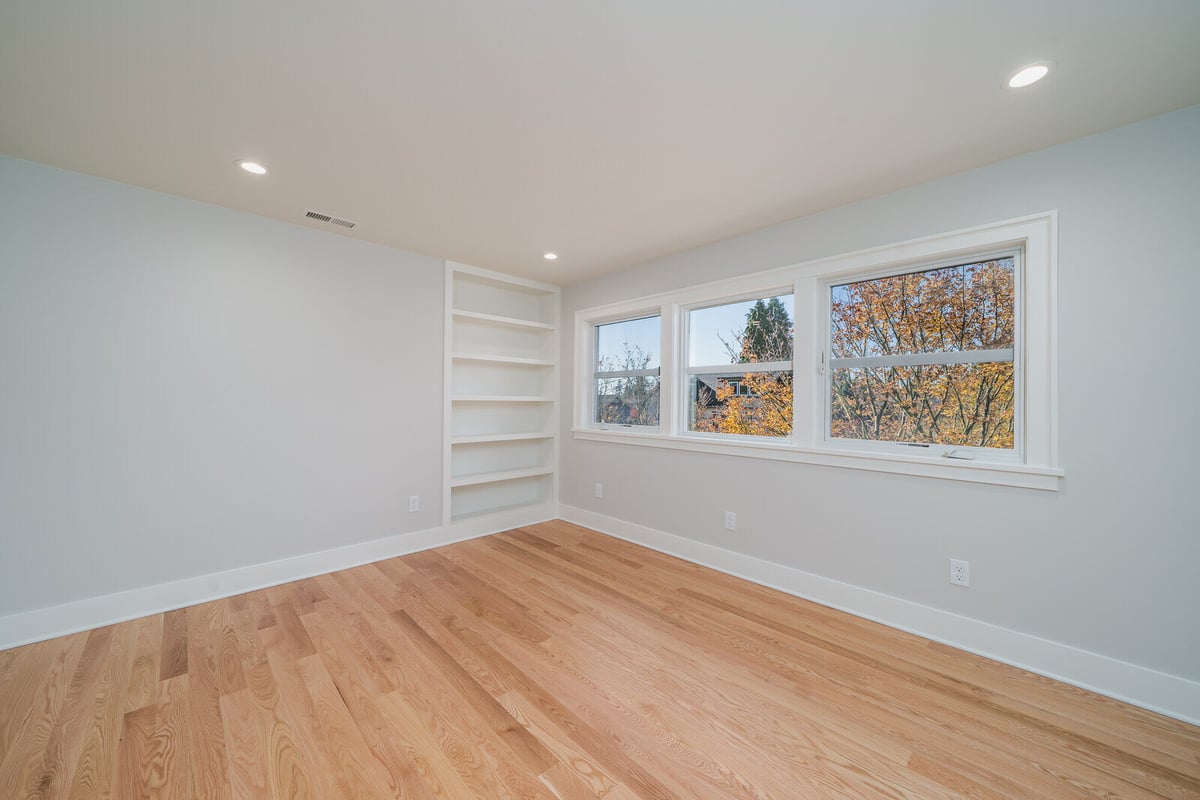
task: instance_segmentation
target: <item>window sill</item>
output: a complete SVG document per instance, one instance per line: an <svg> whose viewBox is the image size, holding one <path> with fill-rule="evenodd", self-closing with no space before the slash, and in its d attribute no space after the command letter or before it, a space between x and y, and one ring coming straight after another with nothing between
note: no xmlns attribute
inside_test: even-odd
<svg viewBox="0 0 1200 800"><path fill-rule="evenodd" d="M785 443L740 440L728 442L682 436L673 436L657 432L576 427L572 429L574 438L580 440L626 444L836 467L1050 491L1057 491L1064 473L1062 469L914 456L910 457L875 453L864 453L800 447Z"/></svg>

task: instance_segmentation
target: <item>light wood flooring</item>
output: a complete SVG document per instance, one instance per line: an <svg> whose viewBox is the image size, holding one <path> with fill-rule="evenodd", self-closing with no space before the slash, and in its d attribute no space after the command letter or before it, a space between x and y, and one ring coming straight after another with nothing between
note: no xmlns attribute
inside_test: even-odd
<svg viewBox="0 0 1200 800"><path fill-rule="evenodd" d="M0 798L244 798L693 798L1200 797L1200 729L785 595L568 524L553 522L0 652Z"/></svg>

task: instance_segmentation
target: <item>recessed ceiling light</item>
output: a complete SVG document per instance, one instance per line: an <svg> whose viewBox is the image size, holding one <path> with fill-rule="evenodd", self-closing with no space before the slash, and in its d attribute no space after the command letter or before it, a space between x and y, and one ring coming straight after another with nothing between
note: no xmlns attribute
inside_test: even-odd
<svg viewBox="0 0 1200 800"><path fill-rule="evenodd" d="M1050 67L1048 63L1043 62L1027 66L1014 73L1008 80L1007 85L1011 88L1022 88L1030 85L1044 78L1049 71Z"/></svg>
<svg viewBox="0 0 1200 800"><path fill-rule="evenodd" d="M257 175L264 175L269 171L266 167L260 163L254 161L242 160L237 162L241 169L249 173Z"/></svg>
<svg viewBox="0 0 1200 800"><path fill-rule="evenodd" d="M558 257L557 253L551 252L546 252L544 255L544 259L552 261L557 259Z"/></svg>

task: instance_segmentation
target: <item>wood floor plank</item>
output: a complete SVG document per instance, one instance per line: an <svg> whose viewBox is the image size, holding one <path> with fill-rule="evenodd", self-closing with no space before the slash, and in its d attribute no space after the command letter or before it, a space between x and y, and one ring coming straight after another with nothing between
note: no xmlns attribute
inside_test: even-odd
<svg viewBox="0 0 1200 800"><path fill-rule="evenodd" d="M359 733L327 675L318 676L319 658L314 655L295 661L268 647L267 656L283 704L293 722L298 736L317 772L315 776L319 798L368 798L393 794L390 778L377 761L370 757L369 749ZM306 669L305 661L318 661L314 669Z"/></svg>
<svg viewBox="0 0 1200 800"><path fill-rule="evenodd" d="M20 715L23 721L19 728L17 736L0 766L0 797L16 797L23 781L42 764L45 750L64 704L70 693L72 680L77 665L86 652L92 651L87 646L88 642L98 642L102 631L72 635L55 651L30 700L28 709Z"/></svg>
<svg viewBox="0 0 1200 800"><path fill-rule="evenodd" d="M11 660L11 673L4 682L5 695L0 701L0 766L4 763L13 744L19 740L22 731L37 710L36 695L46 679L46 674L56 658L66 651L71 641L67 636L53 640L40 642L20 648L20 654Z"/></svg>
<svg viewBox="0 0 1200 800"><path fill-rule="evenodd" d="M369 755L384 767L389 776L389 786L401 788L400 796L424 797L421 787L436 788L428 779L413 781L414 776L425 778L427 773L406 748L407 741L399 727L401 720L382 712L380 698L392 693L389 683L383 692L376 691L375 671L353 656L353 650L342 643L335 629L326 626L320 613L305 616L305 625L312 633L312 640L319 654L299 659L298 663L318 711L318 719L326 720L330 730L350 730L343 720L348 717L367 746ZM353 743L355 737L348 735L341 740ZM346 766L345 757L339 753L339 762Z"/></svg>
<svg viewBox="0 0 1200 800"><path fill-rule="evenodd" d="M189 721L189 705L188 674L180 674L159 682L157 697L158 726L155 732L162 761L162 779L158 787L157 795L164 799L196 797L193 770L191 732Z"/></svg>
<svg viewBox="0 0 1200 800"><path fill-rule="evenodd" d="M542 776L543 782L552 788L558 796L566 798L598 798L636 797L628 788L618 783L602 768L598 762L571 741L571 737L517 691L508 691L497 699L510 714L555 753L557 763L551 766Z"/></svg>
<svg viewBox="0 0 1200 800"><path fill-rule="evenodd" d="M159 793L165 781L165 767L164 756L157 733L158 729L158 704L151 704L125 714L119 748L118 774L116 784L116 796L133 800L150 800Z"/></svg>
<svg viewBox="0 0 1200 800"><path fill-rule="evenodd" d="M90 717L80 723L85 728L83 744L66 797L72 800L86 800L111 796L118 766L119 743L124 724L124 711L128 689L127 678L131 675L136 641L136 622L126 622L115 626L111 648L100 669L101 675L96 688Z"/></svg>
<svg viewBox="0 0 1200 800"><path fill-rule="evenodd" d="M157 690L161 672L160 665L163 648L164 618L160 613L137 620L137 629L135 651L126 701L126 712L134 711L148 705L157 704Z"/></svg>
<svg viewBox="0 0 1200 800"><path fill-rule="evenodd" d="M215 610L212 603L187 608L187 625L188 701L190 710L188 735L192 745L193 781L196 793L199 797L225 800L230 797L230 784L225 725L222 717L221 696L218 676L217 649L212 641L211 624Z"/></svg>
<svg viewBox="0 0 1200 800"><path fill-rule="evenodd" d="M418 627L384 613L371 596L353 583L350 572L333 577L339 585L330 593L337 602L350 603L365 614L356 615L360 639L371 657L390 678L398 702L408 706L438 743L447 759L477 796L552 798L543 785L533 779L552 760L547 750L517 725L513 719L457 665ZM431 702L433 698L453 698L452 702ZM368 627L364 620L369 617L375 623ZM398 652L409 654L403 663ZM526 762L514 765L514 758ZM424 676L419 682L413 676Z"/></svg>
<svg viewBox="0 0 1200 800"><path fill-rule="evenodd" d="M187 653L187 612L184 608L166 612L163 616L162 631L162 646L160 656L160 668L159 679L164 681L185 674L188 668Z"/></svg>
<svg viewBox="0 0 1200 800"><path fill-rule="evenodd" d="M403 611L396 611L392 616L405 631L409 643L421 652L436 669L454 686L457 696L469 703L486 721L493 731L503 739L523 765L536 774L542 773L554 763L555 758L545 745L523 727L464 669L417 623Z"/></svg>
<svg viewBox="0 0 1200 800"><path fill-rule="evenodd" d="M9 748L18 736L26 715L31 712L30 700L43 674L44 666L57 648L62 646L61 640L50 640L35 643L3 651L3 660L0 664L0 763L2 763Z"/></svg>
<svg viewBox="0 0 1200 800"><path fill-rule="evenodd" d="M318 796L314 790L316 761L297 743L297 735L283 709L273 673L265 661L246 668L245 673L250 697L253 701L260 739L262 740L269 786L273 797L283 797L301 800Z"/></svg>
<svg viewBox="0 0 1200 800"><path fill-rule="evenodd" d="M244 688L233 692L219 695L219 701L224 740L227 744L227 775L232 797L259 800L273 797L268 776L268 751L264 737L259 729L253 700L249 688Z"/></svg>
<svg viewBox="0 0 1200 800"><path fill-rule="evenodd" d="M114 636L114 630L112 626L91 631L88 635L86 644L68 685L62 708L43 747L32 751L22 770L16 770L16 761L10 761L0 773L0 797L46 796L63 794L78 760L85 724Z"/></svg>
<svg viewBox="0 0 1200 800"><path fill-rule="evenodd" d="M1050 798L1054 800L1200 798L1200 729L561 521L553 521L0 652L0 798L340 798L599 800L770 798Z"/></svg>

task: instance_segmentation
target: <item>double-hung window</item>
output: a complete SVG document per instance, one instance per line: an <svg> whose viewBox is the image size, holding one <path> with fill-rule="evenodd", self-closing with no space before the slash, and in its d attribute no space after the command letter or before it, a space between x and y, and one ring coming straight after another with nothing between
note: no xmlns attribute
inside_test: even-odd
<svg viewBox="0 0 1200 800"><path fill-rule="evenodd" d="M793 296L782 294L688 310L688 351L686 399L688 430L693 432L785 437L791 435L793 412Z"/></svg>
<svg viewBox="0 0 1200 800"><path fill-rule="evenodd" d="M661 318L657 315L609 322L594 326L595 353L593 375L593 423L609 425L650 427L659 425L661 349Z"/></svg>
<svg viewBox="0 0 1200 800"><path fill-rule="evenodd" d="M1017 286L1021 253L1010 251L904 272L830 284L828 312L829 368L826 389L826 433L831 440L884 443L934 450L940 454L972 458L972 449L984 449L989 457L1013 454L1017 438Z"/></svg>

